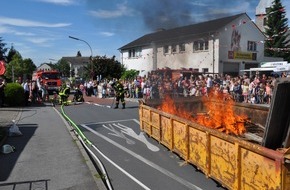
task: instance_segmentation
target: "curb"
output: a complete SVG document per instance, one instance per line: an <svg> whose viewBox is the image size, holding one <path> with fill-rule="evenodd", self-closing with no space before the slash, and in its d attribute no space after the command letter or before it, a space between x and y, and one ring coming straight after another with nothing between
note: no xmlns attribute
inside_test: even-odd
<svg viewBox="0 0 290 190"><path fill-rule="evenodd" d="M100 175L88 154L84 147L78 138L76 133L74 132L74 128L70 125L69 125L68 121L64 119L61 113L54 107L53 107L54 109L61 118L66 126L69 132L80 151L82 155L84 158L85 162L88 167L95 182L97 187L97 189L102 190L107 190L106 186L105 185L102 180L103 179L98 179L96 176L96 174Z"/></svg>

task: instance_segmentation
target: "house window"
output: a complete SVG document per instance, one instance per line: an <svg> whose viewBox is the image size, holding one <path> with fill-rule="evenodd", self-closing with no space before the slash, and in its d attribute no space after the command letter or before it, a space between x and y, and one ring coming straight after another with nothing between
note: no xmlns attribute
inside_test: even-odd
<svg viewBox="0 0 290 190"><path fill-rule="evenodd" d="M163 48L164 54L168 54L169 52L169 46L167 45L166 44Z"/></svg>
<svg viewBox="0 0 290 190"><path fill-rule="evenodd" d="M253 41L248 41L247 50L250 51L257 51L257 43Z"/></svg>
<svg viewBox="0 0 290 190"><path fill-rule="evenodd" d="M208 50L209 45L208 45L209 43L207 39L207 41L201 40L197 40L199 41L194 41L193 44L193 51L201 51Z"/></svg>
<svg viewBox="0 0 290 190"><path fill-rule="evenodd" d="M179 46L180 50L179 51L181 52L185 52L185 43L181 43Z"/></svg>
<svg viewBox="0 0 290 190"><path fill-rule="evenodd" d="M135 57L135 49L130 49L129 52L129 57L132 58L130 57Z"/></svg>
<svg viewBox="0 0 290 190"><path fill-rule="evenodd" d="M143 54L141 54L142 52L141 48L137 48L133 49L130 49L129 52L129 58L132 58L139 57Z"/></svg>
<svg viewBox="0 0 290 190"><path fill-rule="evenodd" d="M142 49L140 48L136 48L135 52L135 56L138 57L142 56Z"/></svg>
<svg viewBox="0 0 290 190"><path fill-rule="evenodd" d="M172 53L177 53L177 45L175 44L173 45L172 46Z"/></svg>
<svg viewBox="0 0 290 190"><path fill-rule="evenodd" d="M193 44L193 51L195 51L199 50L199 45L198 41L194 41Z"/></svg>
<svg viewBox="0 0 290 190"><path fill-rule="evenodd" d="M203 50L208 50L209 48L209 44L208 40L204 42L205 46L204 44L205 49Z"/></svg>
<svg viewBox="0 0 290 190"><path fill-rule="evenodd" d="M267 24L267 20L266 16L263 20L263 26L266 26Z"/></svg>

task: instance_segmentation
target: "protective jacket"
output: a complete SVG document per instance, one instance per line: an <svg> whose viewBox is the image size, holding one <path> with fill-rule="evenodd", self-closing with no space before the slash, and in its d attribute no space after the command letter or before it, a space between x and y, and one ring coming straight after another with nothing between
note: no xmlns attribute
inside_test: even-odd
<svg viewBox="0 0 290 190"><path fill-rule="evenodd" d="M120 100L121 102L123 107L121 108L125 109L125 91L124 87L122 83L118 81L116 81L116 82L112 84L113 89L115 90L116 102L115 109L118 108L119 102Z"/></svg>

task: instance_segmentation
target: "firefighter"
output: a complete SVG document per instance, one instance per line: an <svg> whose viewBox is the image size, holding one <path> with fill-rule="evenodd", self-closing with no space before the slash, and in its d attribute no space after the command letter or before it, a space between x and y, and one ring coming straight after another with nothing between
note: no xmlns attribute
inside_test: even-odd
<svg viewBox="0 0 290 190"><path fill-rule="evenodd" d="M116 103L114 109L117 109L119 105L119 101L121 101L122 107L122 109L125 109L125 90L123 85L120 80L116 80L118 81L113 82L111 86L112 86L115 91Z"/></svg>
<svg viewBox="0 0 290 190"><path fill-rule="evenodd" d="M79 88L75 88L75 91L73 101L76 102L84 102L83 94L81 90Z"/></svg>
<svg viewBox="0 0 290 190"><path fill-rule="evenodd" d="M60 104L62 104L67 105L68 103L68 98L70 94L70 85L67 85L65 86L61 89L59 93L60 99Z"/></svg>

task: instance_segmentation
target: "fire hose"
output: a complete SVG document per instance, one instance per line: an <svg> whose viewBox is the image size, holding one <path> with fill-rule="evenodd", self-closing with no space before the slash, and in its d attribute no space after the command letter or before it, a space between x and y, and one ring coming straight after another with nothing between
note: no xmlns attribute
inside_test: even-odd
<svg viewBox="0 0 290 190"><path fill-rule="evenodd" d="M82 144L85 148L90 154L98 164L102 173L102 176L105 176L105 181L107 186L109 190L113 190L111 183L108 177L108 175L104 166L98 157L93 153L88 146L90 146L96 149L98 148L83 134L83 133L79 128L65 113L62 104L61 109L62 114L71 126L75 129L74 131L76 134L79 140L80 140ZM97 151L99 151L98 149Z"/></svg>

